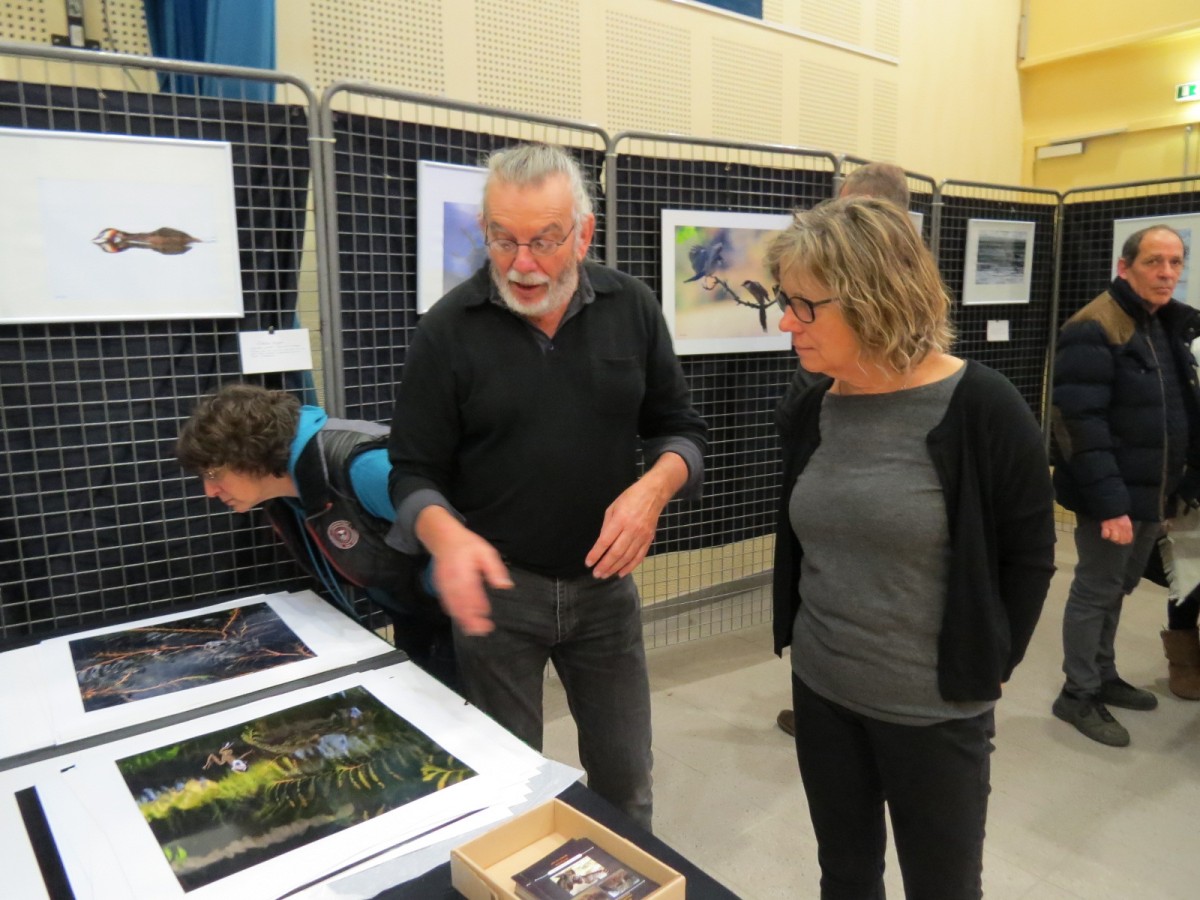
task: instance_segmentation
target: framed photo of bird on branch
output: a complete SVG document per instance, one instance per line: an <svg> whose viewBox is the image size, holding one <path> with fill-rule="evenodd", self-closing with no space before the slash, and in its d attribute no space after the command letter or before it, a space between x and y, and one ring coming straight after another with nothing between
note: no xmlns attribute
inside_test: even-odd
<svg viewBox="0 0 1200 900"><path fill-rule="evenodd" d="M781 313L774 302L775 286L764 264L766 249L776 233L788 227L790 214L748 213L688 210L662 210L663 271L663 310L678 355L739 352L761 352L787 350L790 338L778 330Z"/></svg>
<svg viewBox="0 0 1200 900"><path fill-rule="evenodd" d="M6 213L0 221L0 323L120 321L242 317L244 313L231 149L226 142L0 128L0 190Z"/></svg>

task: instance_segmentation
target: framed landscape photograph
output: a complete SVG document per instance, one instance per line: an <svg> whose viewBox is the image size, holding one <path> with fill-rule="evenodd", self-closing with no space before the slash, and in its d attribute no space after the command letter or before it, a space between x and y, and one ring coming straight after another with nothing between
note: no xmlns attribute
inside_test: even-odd
<svg viewBox="0 0 1200 900"><path fill-rule="evenodd" d="M119 321L242 317L244 313L234 189L231 145L223 142L0 128L0 153L6 164L0 171L0 189L6 215L0 221L0 323Z"/></svg>
<svg viewBox="0 0 1200 900"><path fill-rule="evenodd" d="M1113 241L1111 271L1111 277L1115 278L1117 274L1117 262L1127 238L1136 231L1157 224L1167 225L1179 233L1183 241L1186 252L1187 261L1172 298L1200 309L1200 278L1189 278L1189 271L1194 263L1191 252L1193 245L1193 236L1200 233L1200 213L1188 214L1118 219L1113 221Z"/></svg>
<svg viewBox="0 0 1200 900"><path fill-rule="evenodd" d="M968 223L962 301L964 305L1008 304L1015 303L1030 303L1035 222L970 219Z"/></svg>
<svg viewBox="0 0 1200 900"><path fill-rule="evenodd" d="M469 278L488 258L478 220L487 172L486 168L464 166L420 160L417 172L418 211L417 248L418 313L425 313L448 291Z"/></svg>
<svg viewBox="0 0 1200 900"><path fill-rule="evenodd" d="M774 302L775 285L764 264L766 248L777 233L790 225L791 214L744 213L685 210L662 210L663 281L663 311L678 354L780 351L790 347L790 337L778 330L781 314Z"/></svg>

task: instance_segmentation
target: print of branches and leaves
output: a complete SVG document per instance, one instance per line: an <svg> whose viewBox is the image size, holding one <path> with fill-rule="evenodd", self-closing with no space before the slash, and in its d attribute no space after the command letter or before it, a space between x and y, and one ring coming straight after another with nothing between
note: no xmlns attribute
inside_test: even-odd
<svg viewBox="0 0 1200 900"><path fill-rule="evenodd" d="M301 820L341 820L369 818L466 779L475 774L360 687L241 725L239 730L225 729L176 745L118 762L142 813L161 842L187 839L219 824L236 822L240 832L258 833Z"/></svg>

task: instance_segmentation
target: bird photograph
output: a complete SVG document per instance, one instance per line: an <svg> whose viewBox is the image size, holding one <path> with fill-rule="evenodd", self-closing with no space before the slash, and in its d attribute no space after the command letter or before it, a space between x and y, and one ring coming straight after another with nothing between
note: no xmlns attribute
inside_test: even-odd
<svg viewBox="0 0 1200 900"><path fill-rule="evenodd" d="M767 287L771 282L764 263L766 247L778 231L769 227L706 226L701 224L675 224L673 238L674 321L676 338L707 340L733 338L772 338L777 335L778 315ZM736 220L748 215L753 224L772 224L778 218L780 228L786 227L789 217L731 213L725 214L681 212L676 215L701 219L706 216Z"/></svg>
<svg viewBox="0 0 1200 900"><path fill-rule="evenodd" d="M118 253L133 249L149 249L164 255L178 255L188 252L194 244L204 242L180 230L168 227L162 227L150 232L130 232L110 227L102 229L91 242L107 253Z"/></svg>

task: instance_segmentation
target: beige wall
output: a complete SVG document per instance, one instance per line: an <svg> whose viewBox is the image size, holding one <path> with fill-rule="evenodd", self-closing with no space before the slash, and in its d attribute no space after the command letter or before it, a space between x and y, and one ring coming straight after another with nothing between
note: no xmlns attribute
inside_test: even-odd
<svg viewBox="0 0 1200 900"><path fill-rule="evenodd" d="M670 0L279 0L278 66L322 87L337 79L363 80L449 98L599 124L611 134L626 130L669 132L757 143L780 143L892 161L934 177L1015 183L1020 174L1021 112L1015 59L1020 0L764 0L764 15L778 23L776 28Z"/></svg>
<svg viewBox="0 0 1200 900"><path fill-rule="evenodd" d="M1020 0L764 0L764 15L776 28L675 0L277 0L277 69L305 79L319 90L336 80L363 80L391 87L598 124L611 134L626 130L678 133L756 143L779 143L896 162L929 176L1016 184L1021 172L1021 113L1016 51ZM107 49L146 53L141 0L85 0L87 32ZM45 43L64 27L62 7L39 0L9 0L0 6L0 38ZM130 85L119 72L105 72L113 87ZM10 61L0 60L0 77L15 77Z"/></svg>
<svg viewBox="0 0 1200 900"><path fill-rule="evenodd" d="M1021 177L1026 183L1058 190L1196 174L1200 169L1200 103L1176 103L1174 85L1200 79L1200 4L1162 0L1135 9L1112 0L1030 0L1029 51L1020 69L1025 127ZM1084 135L1082 154L1038 160L1036 148Z"/></svg>

